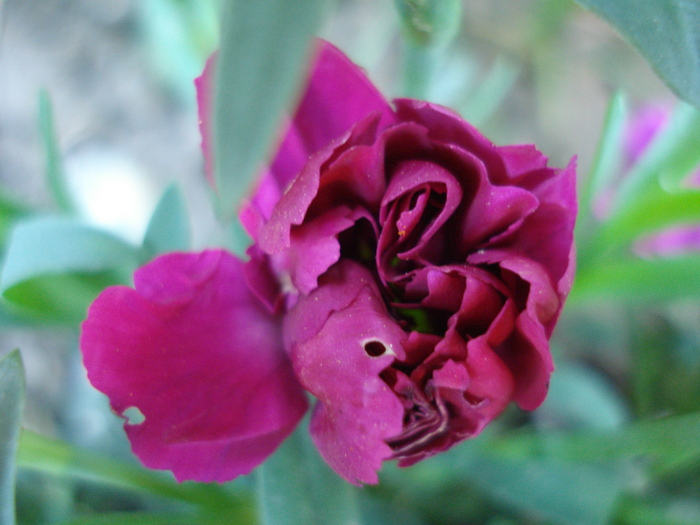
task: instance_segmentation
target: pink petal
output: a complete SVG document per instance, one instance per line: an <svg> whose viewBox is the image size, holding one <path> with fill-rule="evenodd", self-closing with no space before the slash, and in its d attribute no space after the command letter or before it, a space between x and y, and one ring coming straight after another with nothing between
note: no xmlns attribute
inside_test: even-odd
<svg viewBox="0 0 700 525"><path fill-rule="evenodd" d="M289 187L271 212L269 219L261 228L258 240L260 246L266 253L273 254L279 253L290 247L290 233L292 226L297 226L303 223L311 204L317 196L322 183L321 178L321 168L331 160L357 144L365 144L368 139L375 136L378 122L376 115L370 115L345 134L323 148L308 159L302 170Z"/></svg>
<svg viewBox="0 0 700 525"><path fill-rule="evenodd" d="M547 338L541 324L531 318L527 312L523 312L516 318L516 328L508 339L498 347L497 352L513 375L514 381L514 389L512 398L523 410L535 410L544 400L548 391L550 376L554 369Z"/></svg>
<svg viewBox="0 0 700 525"><path fill-rule="evenodd" d="M380 221L383 227L379 242L380 261L378 263L381 273L388 274L391 261L397 256L402 259L420 259L429 255L425 253L426 246L458 207L462 198L462 189L451 173L443 167L435 163L422 160L408 160L399 164L392 175L382 202ZM444 202L440 202L440 209L428 224L422 224L428 208L437 206L430 201L433 195L444 196Z"/></svg>
<svg viewBox="0 0 700 525"><path fill-rule="evenodd" d="M449 109L439 105L417 100L407 99L395 99L394 103L396 110L397 120L401 122L411 121L423 125L427 130L431 141L438 143L458 145L462 149L471 153L481 160L487 167L491 182L507 184L505 167L497 147L493 144L473 126L464 120L456 113Z"/></svg>
<svg viewBox="0 0 700 525"><path fill-rule="evenodd" d="M310 307L323 323L317 333L292 347L292 358L295 369L304 387L319 399L311 424L312 438L326 461L337 473L351 483L376 483L378 479L376 472L381 466L382 461L392 456L392 449L386 444L387 439L402 432L403 408L398 398L379 376L394 360L396 356L403 356L402 343L406 336L389 315L368 271L355 263L344 260L334 274L336 280L329 286L354 290L356 295L345 308L334 310L339 304L320 287L309 295L301 298L295 309L301 312ZM289 326L289 330L299 333L305 332L303 327ZM347 277L365 274L359 281L347 281ZM301 320L307 316L303 315L296 319Z"/></svg>
<svg viewBox="0 0 700 525"><path fill-rule="evenodd" d="M281 187L285 187L302 169L309 157L346 133L358 122L374 112L381 115L382 127L393 121L393 112L391 107L358 66L353 63L338 49L326 41L319 40L317 53L305 91L302 96L294 117L278 152L271 165L271 172Z"/></svg>
<svg viewBox="0 0 700 525"><path fill-rule="evenodd" d="M136 407L146 419L139 424L124 424L134 452L147 467L172 470L177 480L224 481L249 472L271 454L294 428L306 410L306 400L281 345L279 320L268 312L246 285L241 261L222 251L208 251L200 254L169 254L158 258L135 273L135 289L124 287L107 288L94 302L82 327L81 346L90 382L109 397L113 409L122 416L129 407Z"/></svg>
<svg viewBox="0 0 700 525"><path fill-rule="evenodd" d="M509 248L516 250L546 267L554 283L561 281L568 272L569 280L572 276L571 269L575 262L572 255L574 229L577 210L575 160L574 158L570 164L533 190L539 201L539 206L532 214L525 218L516 235L509 244ZM570 283L562 288L568 291Z"/></svg>
<svg viewBox="0 0 700 525"><path fill-rule="evenodd" d="M287 265L292 282L301 293L307 294L317 287L318 277L339 260L341 253L338 234L354 225L357 220L361 218L371 219L363 209L351 210L343 205L332 209L323 215L292 229L290 239L290 248L288 252Z"/></svg>

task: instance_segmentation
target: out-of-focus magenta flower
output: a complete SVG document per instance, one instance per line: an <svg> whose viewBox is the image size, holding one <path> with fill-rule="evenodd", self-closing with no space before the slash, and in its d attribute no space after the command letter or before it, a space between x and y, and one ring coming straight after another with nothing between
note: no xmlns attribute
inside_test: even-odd
<svg viewBox="0 0 700 525"><path fill-rule="evenodd" d="M560 170L547 167L547 159L531 145L496 147L451 110L422 101L401 99L388 103L354 64L329 43L320 42L305 90L276 155L240 217L254 240L246 264L223 252L165 255L137 272L136 289L110 288L94 302L83 328L81 344L91 382L109 396L118 414L133 405L143 413L145 421L126 427L137 455L149 466L171 469L179 479L222 480L253 469L291 431L305 409L303 389L317 398L309 431L328 464L351 483L375 483L382 461L396 458L405 467L476 435L512 401L530 411L544 400L553 366L548 343L573 278L573 231L576 209L574 164ZM209 80L212 62L198 84L205 153L209 151Z"/></svg>
<svg viewBox="0 0 700 525"><path fill-rule="evenodd" d="M668 125L671 114L671 106L657 103L643 106L633 113L627 124L624 136L623 164L623 176L638 162L657 136ZM684 224L667 228L660 232L646 236L638 241L635 245L635 251L639 254L646 257L655 256L673 256L700 250L700 224ZM685 181L688 187L700 189L700 167L690 174Z"/></svg>

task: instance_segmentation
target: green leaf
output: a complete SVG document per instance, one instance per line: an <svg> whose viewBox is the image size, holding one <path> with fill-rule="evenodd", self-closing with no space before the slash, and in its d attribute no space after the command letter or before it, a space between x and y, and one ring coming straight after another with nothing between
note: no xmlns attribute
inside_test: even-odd
<svg viewBox="0 0 700 525"><path fill-rule="evenodd" d="M641 236L655 232L676 224L685 224L700 223L700 190L692 189L671 193L659 187L657 191L648 193L635 200L630 206L620 213L609 218L602 226L592 245L594 251L602 252L606 247L616 248L627 245Z"/></svg>
<svg viewBox="0 0 700 525"><path fill-rule="evenodd" d="M203 60L216 49L218 38L217 0L178 1L168 0L142 0L134 4L141 37L150 56L151 65L167 84L185 103L192 104L195 99L195 91L192 79L201 74Z"/></svg>
<svg viewBox="0 0 700 525"><path fill-rule="evenodd" d="M657 493L647 494L628 494L621 502L617 509L615 523L630 525L700 525L700 503L697 498L679 497L670 497L666 494Z"/></svg>
<svg viewBox="0 0 700 525"><path fill-rule="evenodd" d="M557 365L556 373L552 375L549 391L545 403L533 414L537 421L545 424L550 421L556 424L577 427L607 429L620 427L629 417L628 411L621 397L607 381L593 370L577 364L559 361Z"/></svg>
<svg viewBox="0 0 700 525"><path fill-rule="evenodd" d="M53 197L60 210L67 213L74 213L74 205L66 183L66 178L55 128L53 112L51 101L47 90L41 89L39 96L39 123L46 161L46 178Z"/></svg>
<svg viewBox="0 0 700 525"><path fill-rule="evenodd" d="M206 512L194 513L146 512L112 512L101 514L91 514L63 522L62 525L191 525L253 524L257 522L240 514L234 508L226 511L211 513Z"/></svg>
<svg viewBox="0 0 700 525"><path fill-rule="evenodd" d="M227 0L224 4L221 46L217 61L217 81L214 119L216 184L220 214L225 218L233 218L242 197L246 195L272 149L281 129L284 111L292 105L307 70L307 62L313 34L317 32L324 17L329 0L257 0L253 2L245 0Z"/></svg>
<svg viewBox="0 0 700 525"><path fill-rule="evenodd" d="M549 459L507 459L486 456L476 460L470 475L472 482L494 498L538 521L542 519L568 525L593 525L609 523L615 504L625 485L625 478L621 470L614 465L603 466L567 463Z"/></svg>
<svg viewBox="0 0 700 525"><path fill-rule="evenodd" d="M143 241L144 259L150 260L157 255L173 251L187 250L190 245L190 237L187 210L181 192L173 185L166 189L157 206L149 222Z"/></svg>
<svg viewBox="0 0 700 525"><path fill-rule="evenodd" d="M122 525L126 524L133 525L191 525L193 524L202 525L209 522L201 519L191 514L153 513L147 512L110 512L103 514L91 514L83 517L73 518L61 524L64 525Z"/></svg>
<svg viewBox="0 0 700 525"><path fill-rule="evenodd" d="M0 245L4 245L11 228L14 227L15 223L29 215L30 211L26 206L15 201L3 193L0 193Z"/></svg>
<svg viewBox="0 0 700 525"><path fill-rule="evenodd" d="M258 500L263 525L354 525L360 523L356 495L354 487L341 478L328 467L319 456L309 438L307 425L303 423L255 473L257 482Z"/></svg>
<svg viewBox="0 0 700 525"><path fill-rule="evenodd" d="M689 414L644 420L615 431L575 432L549 431L540 434L529 431L520 432L492 441L489 445L490 452L500 456L519 459L537 454L563 461L604 463L643 457L649 461L653 471L659 473L697 463L700 458L700 412Z"/></svg>
<svg viewBox="0 0 700 525"><path fill-rule="evenodd" d="M617 29L625 39L638 49L664 81L682 98L700 107L700 3L690 0L577 0L578 3L602 17Z"/></svg>
<svg viewBox="0 0 700 525"><path fill-rule="evenodd" d="M584 182L579 201L579 226L584 217L589 217L594 200L610 185L612 178L619 172L620 162L620 155L624 131L627 120L626 101L624 95L618 92L611 99L608 106L604 124L597 150L589 175Z"/></svg>
<svg viewBox="0 0 700 525"><path fill-rule="evenodd" d="M81 320L84 316L86 307L106 285L129 281L129 275L139 263L137 250L114 236L76 221L62 218L38 218L19 223L12 233L0 279L0 290L5 298L14 304L47 319L66 321Z"/></svg>
<svg viewBox="0 0 700 525"><path fill-rule="evenodd" d="M482 127L494 114L514 86L520 72L518 65L504 57L498 57L483 80L479 83L464 103L460 104L460 112L469 123L478 128Z"/></svg>
<svg viewBox="0 0 700 525"><path fill-rule="evenodd" d="M686 104L679 104L674 112L668 125L656 136L639 161L623 179L618 189L613 213L617 213L622 209L634 203L635 199L649 191L655 192L659 184L671 190L676 190L700 161L700 111Z"/></svg>
<svg viewBox="0 0 700 525"><path fill-rule="evenodd" d="M570 304L579 301L609 299L630 302L647 302L685 297L696 297L700 295L700 255L688 255L681 257L651 260L638 258L612 259L582 268L576 275L574 285L568 300Z"/></svg>
<svg viewBox="0 0 700 525"><path fill-rule="evenodd" d="M229 509L236 509L242 523L253 523L253 509L249 499L225 490L217 484L201 484L193 482L177 483L171 475L142 468L73 447L65 443L25 430L21 433L18 457L18 463L20 467L39 471L53 475L81 479L114 487L148 493L153 495L198 505L209 510L218 511Z"/></svg>
<svg viewBox="0 0 700 525"><path fill-rule="evenodd" d="M443 45L451 41L459 31L462 11L461 0L395 0L395 4L401 20L404 33L413 43L422 46Z"/></svg>
<svg viewBox="0 0 700 525"><path fill-rule="evenodd" d="M21 356L17 349L0 359L0 525L13 525L15 521L15 483L16 459L23 406L25 386L24 371Z"/></svg>

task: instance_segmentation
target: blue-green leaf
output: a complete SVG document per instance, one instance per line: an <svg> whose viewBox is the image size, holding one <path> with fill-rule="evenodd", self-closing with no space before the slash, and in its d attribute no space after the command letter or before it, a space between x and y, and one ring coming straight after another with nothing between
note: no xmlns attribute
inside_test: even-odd
<svg viewBox="0 0 700 525"><path fill-rule="evenodd" d="M452 40L459 30L462 10L461 0L395 0L395 4L401 20L404 32L415 44L424 46L444 44Z"/></svg>
<svg viewBox="0 0 700 525"><path fill-rule="evenodd" d="M619 395L615 390L604 378L593 370L573 363L558 362L556 373L552 375L549 392L543 405L534 413L534 417L540 422L545 424L564 425L576 428L605 429L618 428L629 418L629 412Z"/></svg>
<svg viewBox="0 0 700 525"><path fill-rule="evenodd" d="M20 352L16 350L0 359L0 525L11 525L15 523L15 483L16 461L25 388L24 371Z"/></svg>
<svg viewBox="0 0 700 525"><path fill-rule="evenodd" d="M226 490L215 484L202 484L191 482L177 483L170 474L150 470L73 447L66 443L25 430L21 433L18 457L18 466L54 475L87 480L109 486L147 493L165 498L199 505L210 510L221 510L237 508L240 515L240 523L252 523L252 508L248 499Z"/></svg>
<svg viewBox="0 0 700 525"><path fill-rule="evenodd" d="M53 112L51 101L47 91L42 89L39 96L39 122L42 140L45 153L46 165L46 178L53 197L60 210L67 213L72 213L74 210L74 204L67 186L64 168L55 128Z"/></svg>
<svg viewBox="0 0 700 525"><path fill-rule="evenodd" d="M187 210L181 193L176 186L172 185L166 189L157 206L150 220L144 237L143 246L146 259L150 259L159 254L181 250L187 250L190 245L190 237Z"/></svg>
<svg viewBox="0 0 700 525"><path fill-rule="evenodd" d="M19 223L12 233L0 279L0 290L5 298L14 304L45 318L69 322L82 320L86 307L105 286L121 282L128 282L129 276L139 263L137 249L105 232L91 228L77 221L60 218L36 218Z"/></svg>
<svg viewBox="0 0 700 525"><path fill-rule="evenodd" d="M548 458L569 462L587 462L606 463L634 458L645 457L655 471L662 472L671 469L694 464L700 459L700 412L690 414L643 420L618 430L604 431L599 430L574 432L550 431L540 434L529 432L521 432L495 440L489 445L490 453L496 452L499 456L515 459L531 456L535 451L540 454L546 452Z"/></svg>
<svg viewBox="0 0 700 525"><path fill-rule="evenodd" d="M329 0L257 0L253 2L245 0L226 0L223 6L224 15L220 50L217 61L217 76L215 100L214 128L215 174L220 215L229 218L233 216L272 149L281 129L283 114L293 103L307 69L307 60L313 36L323 20Z"/></svg>
<svg viewBox="0 0 700 525"><path fill-rule="evenodd" d="M338 476L323 462L310 441L308 434L307 425L300 425L299 429L282 444L276 453L258 468L255 474L257 480L258 496L262 525L354 525L360 523L357 501L354 487Z"/></svg>
<svg viewBox="0 0 700 525"><path fill-rule="evenodd" d="M617 93L611 99L608 106L606 116L596 154L590 172L583 185L579 201L579 207L581 211L579 217L579 224L581 224L581 218L586 217L590 214L593 201L608 187L613 177L619 170L622 144L627 115L625 98L621 93Z"/></svg>
<svg viewBox="0 0 700 525"><path fill-rule="evenodd" d="M626 480L623 472L615 464L601 465L592 465L569 463L548 459L509 459L486 456L476 460L469 476L473 483L497 500L527 516L568 525L601 525L609 523L616 501L624 488Z"/></svg>
<svg viewBox="0 0 700 525"><path fill-rule="evenodd" d="M665 82L681 97L697 106L700 106L700 3L693 0L577 0L579 4L591 10L612 24L648 61Z"/></svg>

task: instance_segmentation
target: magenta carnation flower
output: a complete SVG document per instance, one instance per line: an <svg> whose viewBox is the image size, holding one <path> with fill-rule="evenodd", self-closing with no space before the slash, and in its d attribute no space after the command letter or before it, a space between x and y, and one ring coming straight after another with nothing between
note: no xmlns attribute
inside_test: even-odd
<svg viewBox="0 0 700 525"><path fill-rule="evenodd" d="M573 232L576 210L574 165L561 170L549 168L545 157L531 145L496 147L451 110L426 102L404 99L387 102L355 65L329 43L320 42L308 83L276 155L240 217L254 240L246 263L223 251L163 255L137 272L135 288L110 287L95 301L83 326L81 345L91 382L108 395L117 414L136 406L145 420L125 425L135 453L149 467L171 469L177 478L222 481L251 470L265 459L296 425L307 408L305 390L316 398L309 431L321 454L332 468L351 483L375 483L383 460L397 459L401 466L410 465L476 435L512 401L530 411L544 401L553 367L548 342L573 279ZM211 63L198 83L204 150L211 167L208 107Z"/></svg>

